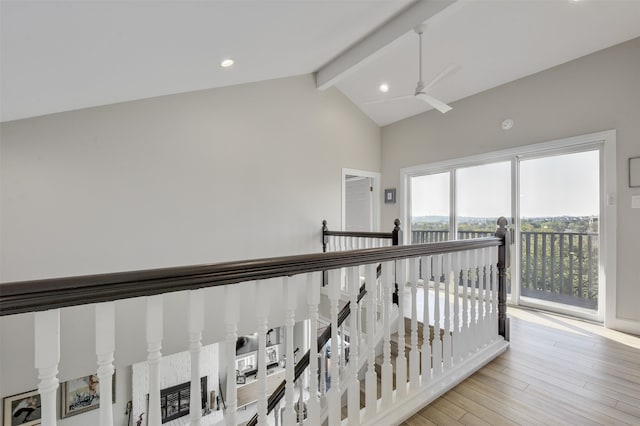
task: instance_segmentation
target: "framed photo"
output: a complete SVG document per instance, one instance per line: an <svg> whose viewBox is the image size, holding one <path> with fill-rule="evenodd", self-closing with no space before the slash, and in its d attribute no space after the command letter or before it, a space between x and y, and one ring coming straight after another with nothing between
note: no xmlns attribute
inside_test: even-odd
<svg viewBox="0 0 640 426"><path fill-rule="evenodd" d="M4 398L4 418L3 425L8 426L29 426L41 424L41 401L40 396L37 390L33 390L24 393L11 396Z"/></svg>
<svg viewBox="0 0 640 426"><path fill-rule="evenodd" d="M100 394L99 381L97 375L90 375L81 378L75 379L62 383L61 388L61 418L66 418L78 414L93 410L98 408L100 403ZM112 393L111 398L113 404L115 401L115 372L112 378Z"/></svg>
<svg viewBox="0 0 640 426"><path fill-rule="evenodd" d="M386 203L395 204L396 200L396 190L397 189L394 188L390 189L385 189L384 192L384 202Z"/></svg>
<svg viewBox="0 0 640 426"><path fill-rule="evenodd" d="M240 375L236 376L236 383L239 384L245 384L246 382L246 376L244 375Z"/></svg>
<svg viewBox="0 0 640 426"><path fill-rule="evenodd" d="M247 356L241 357L236 359L236 370L238 370L239 374L242 374L244 371L253 369L256 365L256 355L257 354L253 353Z"/></svg>
<svg viewBox="0 0 640 426"><path fill-rule="evenodd" d="M267 365L278 362L279 361L278 352L278 346L272 346L266 348L266 355Z"/></svg>

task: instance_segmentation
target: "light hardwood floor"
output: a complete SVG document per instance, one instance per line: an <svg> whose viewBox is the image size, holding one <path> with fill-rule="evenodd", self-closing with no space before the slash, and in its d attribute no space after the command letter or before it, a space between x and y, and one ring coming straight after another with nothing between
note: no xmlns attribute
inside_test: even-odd
<svg viewBox="0 0 640 426"><path fill-rule="evenodd" d="M593 324L540 312L510 308L511 326L511 344L509 350L459 385L406 421L403 425L413 426L432 425L540 425L640 425L640 337L615 332Z"/></svg>

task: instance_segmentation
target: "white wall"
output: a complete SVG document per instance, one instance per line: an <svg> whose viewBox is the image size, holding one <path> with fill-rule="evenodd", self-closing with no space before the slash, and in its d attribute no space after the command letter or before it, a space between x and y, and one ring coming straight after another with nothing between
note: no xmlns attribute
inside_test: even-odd
<svg viewBox="0 0 640 426"><path fill-rule="evenodd" d="M617 129L617 317L640 331L640 274L637 264L640 247L640 209L631 209L631 194L640 194L640 188L628 188L628 158L640 155L640 37L630 41L453 103L454 109L445 115L432 111L403 120L382 129L382 179L384 188L400 188L400 168L466 156L611 129ZM401 199L397 205L384 204L382 212L383 223L387 223L399 215ZM511 131L502 131L499 124L506 118L512 118L516 124Z"/></svg>
<svg viewBox="0 0 640 426"><path fill-rule="evenodd" d="M379 171L380 129L336 90L317 91L311 75L124 103L4 123L0 127L1 205L0 278L2 282L193 264L321 251L321 220L340 225L342 167ZM36 381L33 366L33 316L27 314L0 319L0 349L1 397L35 388ZM80 307L63 310L61 380L88 374L94 364L91 308ZM144 355L143 299L133 299L117 303L117 333L126 344L117 346L116 365L130 365ZM187 349L185 293L165 298L165 354ZM254 299L247 299L239 333L252 332ZM219 293L213 291L207 297L208 315L220 314L225 304ZM204 332L205 344L220 341L224 330L217 321ZM273 306L279 306L280 295L274 294ZM274 317L273 326L281 325L282 318ZM298 305L305 307L304 292Z"/></svg>

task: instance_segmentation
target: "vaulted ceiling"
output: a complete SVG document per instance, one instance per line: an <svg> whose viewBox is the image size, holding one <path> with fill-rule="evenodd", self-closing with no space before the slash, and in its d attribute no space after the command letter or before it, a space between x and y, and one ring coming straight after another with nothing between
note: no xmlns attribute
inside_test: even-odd
<svg viewBox="0 0 640 426"><path fill-rule="evenodd" d="M439 82L429 94L449 103L636 37L640 36L640 1L636 0L510 0L499 1L441 0L398 0L180 1L61 1L1 0L1 121L6 121L88 107L316 72L319 90L335 86L381 126L431 109L421 100L411 99L368 104L371 100L413 93L418 77L418 40L411 27L426 21L423 49L425 82L449 65L458 65L458 71ZM228 69L220 67L221 60L230 56L236 63ZM377 90L384 81L390 89L385 95Z"/></svg>

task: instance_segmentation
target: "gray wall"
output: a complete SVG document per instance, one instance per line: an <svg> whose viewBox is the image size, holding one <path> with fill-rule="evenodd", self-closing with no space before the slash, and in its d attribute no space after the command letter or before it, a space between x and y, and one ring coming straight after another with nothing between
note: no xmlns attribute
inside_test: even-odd
<svg viewBox="0 0 640 426"><path fill-rule="evenodd" d="M2 244L0 281L6 281L163 267L319 251L318 233L323 218L339 228L341 212L341 171L343 167L379 171L380 129L336 90L317 91L311 75L143 100L3 123L1 149Z"/></svg>
<svg viewBox="0 0 640 426"><path fill-rule="evenodd" d="M631 210L631 194L640 194L640 188L628 188L628 157L640 155L640 37L633 40L453 103L454 110L444 115L432 110L382 128L382 184L384 188L400 188L400 168L434 162L611 129L617 129L617 314L620 319L640 321L640 269L636 266L640 255L640 209ZM384 204L382 208L382 223L388 223L400 214L400 202L394 205ZM515 120L515 127L507 132L500 129L500 122L509 117Z"/></svg>
<svg viewBox="0 0 640 426"><path fill-rule="evenodd" d="M337 90L317 91L312 75L143 100L52 115L1 124L1 227L0 280L11 281L161 267L321 251L320 230L323 218L340 228L342 167L379 171L380 129ZM37 374L33 367L33 314L0 318L1 397L35 388ZM63 310L61 380L79 377L94 369L92 310L84 306ZM144 360L143 320L144 302L140 298L118 302L117 334L116 365L120 367ZM184 293L165 298L164 354L188 349ZM218 292L207 293L208 324L220 324L225 302ZM240 334L254 331L253 298L248 298L241 314ZM222 340L224 327L208 327L203 337L206 344ZM299 306L305 307L305 294L301 287ZM280 311L271 325L281 325ZM274 293L274 308L282 299ZM79 423L91 417L77 416Z"/></svg>

